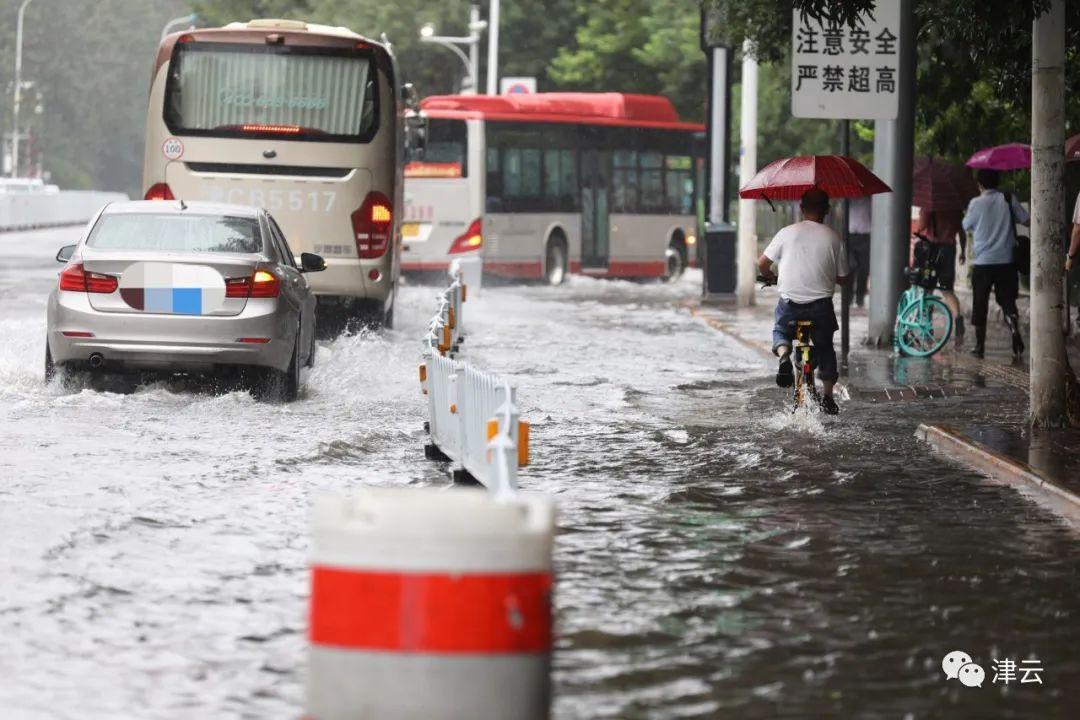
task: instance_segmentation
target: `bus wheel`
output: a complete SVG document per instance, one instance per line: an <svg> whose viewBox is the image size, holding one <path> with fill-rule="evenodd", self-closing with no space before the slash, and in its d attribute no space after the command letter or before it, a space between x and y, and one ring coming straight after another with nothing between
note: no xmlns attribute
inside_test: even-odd
<svg viewBox="0 0 1080 720"><path fill-rule="evenodd" d="M683 275L687 265L687 250L685 244L681 238L677 237L671 241L665 253L665 261L666 265L664 279L668 282L673 282Z"/></svg>
<svg viewBox="0 0 1080 720"><path fill-rule="evenodd" d="M556 286L562 284L565 280L567 268L567 251L565 239L558 235L554 235L548 242L545 257L545 279L548 285Z"/></svg>

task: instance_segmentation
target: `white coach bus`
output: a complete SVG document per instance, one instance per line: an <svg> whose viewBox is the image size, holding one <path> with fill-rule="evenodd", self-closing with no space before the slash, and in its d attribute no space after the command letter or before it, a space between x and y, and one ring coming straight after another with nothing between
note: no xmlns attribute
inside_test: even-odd
<svg viewBox="0 0 1080 720"><path fill-rule="evenodd" d="M311 251L325 257L328 270L309 279L322 305L337 304L370 320L390 324L400 266L400 216L404 142L402 96L393 55L386 46L344 29L287 20L255 20L213 29L199 29L173 34L162 40L153 70L146 129L144 184L146 199L194 199L262 206L271 212L295 252Z"/></svg>
<svg viewBox="0 0 1080 720"><path fill-rule="evenodd" d="M406 272L441 271L456 257L482 256L486 275L561 283L568 272L603 277L678 277L689 263L696 235L694 135L704 127L680 121L671 103L664 97L610 93L545 93L498 96L432 96L419 104L429 124L423 160L407 164L402 266Z"/></svg>

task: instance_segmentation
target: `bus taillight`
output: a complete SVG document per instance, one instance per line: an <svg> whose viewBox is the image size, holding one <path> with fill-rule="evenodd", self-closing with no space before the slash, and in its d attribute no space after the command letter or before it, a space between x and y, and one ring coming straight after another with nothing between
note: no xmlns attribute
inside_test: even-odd
<svg viewBox="0 0 1080 720"><path fill-rule="evenodd" d="M145 200L174 200L175 198L168 184L164 183L154 183L147 191L144 197Z"/></svg>
<svg viewBox="0 0 1080 720"><path fill-rule="evenodd" d="M465 232L454 240L448 251L449 254L453 254L478 250L482 247L483 243L482 228L482 222L480 218L476 218L468 227Z"/></svg>
<svg viewBox="0 0 1080 720"><path fill-rule="evenodd" d="M351 219L358 256L362 259L373 259L381 257L387 250L391 238L393 214L392 203L383 193L369 192L361 208L352 213Z"/></svg>

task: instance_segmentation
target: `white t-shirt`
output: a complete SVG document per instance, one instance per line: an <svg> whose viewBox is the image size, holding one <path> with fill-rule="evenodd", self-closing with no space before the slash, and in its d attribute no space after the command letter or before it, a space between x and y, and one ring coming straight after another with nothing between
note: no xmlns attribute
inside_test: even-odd
<svg viewBox="0 0 1080 720"><path fill-rule="evenodd" d="M783 228L777 232L763 254L778 265L778 289L781 297L789 301L801 304L832 297L837 278L848 275L848 262L842 239L831 227L814 221L802 221Z"/></svg>

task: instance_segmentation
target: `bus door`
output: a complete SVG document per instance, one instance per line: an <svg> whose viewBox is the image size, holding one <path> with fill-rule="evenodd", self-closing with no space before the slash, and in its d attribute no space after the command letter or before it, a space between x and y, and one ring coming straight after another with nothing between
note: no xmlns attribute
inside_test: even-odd
<svg viewBox="0 0 1080 720"><path fill-rule="evenodd" d="M610 246L610 179L611 155L610 151L591 149L583 149L581 157L581 207L582 269L606 269L608 265Z"/></svg>

